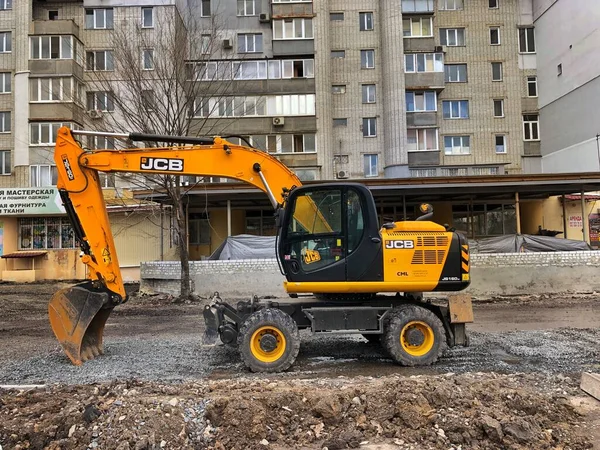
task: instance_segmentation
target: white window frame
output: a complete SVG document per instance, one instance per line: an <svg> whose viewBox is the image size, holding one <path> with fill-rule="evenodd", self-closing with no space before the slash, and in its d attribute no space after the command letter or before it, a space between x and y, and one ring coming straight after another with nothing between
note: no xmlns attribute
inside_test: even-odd
<svg viewBox="0 0 600 450"><path fill-rule="evenodd" d="M12 10L13 2L13 0L0 0L0 10Z"/></svg>
<svg viewBox="0 0 600 450"><path fill-rule="evenodd" d="M244 16L256 16L256 0L237 0L237 17Z"/></svg>
<svg viewBox="0 0 600 450"><path fill-rule="evenodd" d="M440 28L440 41L441 45L444 45L450 47L461 47L466 46L466 28ZM450 44L450 39L451 35L454 35L454 44ZM462 43L459 43L460 39L459 38L462 33Z"/></svg>
<svg viewBox="0 0 600 450"><path fill-rule="evenodd" d="M463 10L464 7L463 0L439 0L438 9L441 11L452 11Z"/></svg>
<svg viewBox="0 0 600 450"><path fill-rule="evenodd" d="M11 111L0 111L0 133L2 134L6 134L11 132L12 128L12 116Z"/></svg>
<svg viewBox="0 0 600 450"><path fill-rule="evenodd" d="M494 137L494 141L495 153L498 154L506 154L507 152L507 135L505 134L495 134ZM499 151L499 147L497 143L497 139L502 136L503 142L502 147L503 151Z"/></svg>
<svg viewBox="0 0 600 450"><path fill-rule="evenodd" d="M35 165L30 165L30 187L47 187L56 186L56 183L53 183L53 179L58 179L58 173L56 165L44 164L39 164ZM42 168L47 169L47 173L45 173L49 177L45 180L42 179Z"/></svg>
<svg viewBox="0 0 600 450"><path fill-rule="evenodd" d="M375 50L373 49L362 49L360 50L361 60L361 69L367 70L374 69L375 67ZM364 56L364 62L363 59L363 54ZM370 58L368 57L371 56Z"/></svg>
<svg viewBox="0 0 600 450"><path fill-rule="evenodd" d="M81 57L76 53L77 49L77 41L75 41L73 36L67 36L63 35L59 36L43 35L38 36L30 36L30 59L36 60L45 59L75 59L79 62ZM52 58L52 38L58 38L59 45L58 52L59 58ZM46 38L48 41L48 57L43 57L43 42ZM35 54L35 48L34 41L37 41L37 54ZM66 41L69 45L64 45Z"/></svg>
<svg viewBox="0 0 600 450"><path fill-rule="evenodd" d="M361 89L362 103L365 104L372 104L376 103L376 84L362 84Z"/></svg>
<svg viewBox="0 0 600 450"><path fill-rule="evenodd" d="M12 73L10 72L0 72L0 94L7 94L12 92Z"/></svg>
<svg viewBox="0 0 600 450"><path fill-rule="evenodd" d="M329 14L329 18L330 22L341 22L345 20L345 15L343 11L337 11L335 12L330 12Z"/></svg>
<svg viewBox="0 0 600 450"><path fill-rule="evenodd" d="M362 119L362 132L363 138L370 138L377 137L377 117L367 117Z"/></svg>
<svg viewBox="0 0 600 450"><path fill-rule="evenodd" d="M504 108L504 99L493 99L493 114L494 118L503 118L505 117ZM500 116L496 114L496 105L499 104L500 106L501 112Z"/></svg>
<svg viewBox="0 0 600 450"><path fill-rule="evenodd" d="M488 6L489 4L489 9L499 9L499 0L489 0Z"/></svg>
<svg viewBox="0 0 600 450"><path fill-rule="evenodd" d="M113 8L86 8L84 12L85 12L85 18L84 16L86 30L99 30L114 29L114 12ZM92 13L92 26L89 26L88 21L88 13L90 10ZM101 17L105 25L101 26L98 26L98 19ZM109 17L111 26L109 26Z"/></svg>
<svg viewBox="0 0 600 450"><path fill-rule="evenodd" d="M193 116L198 117L209 117L213 118L226 117L267 116L273 117L284 116L313 116L316 114L315 109L315 94L295 94L291 95L245 96L226 96L218 98L198 99L194 102Z"/></svg>
<svg viewBox="0 0 600 450"><path fill-rule="evenodd" d="M267 144L265 150L272 154L297 154L301 153L306 154L313 154L317 153L316 146L316 135L312 133L294 133L290 134L286 134L285 137L291 136L291 147L288 149L284 149L283 144L283 134L265 135ZM311 136L314 143L314 150L306 150L306 144L307 136ZM296 148L297 138L302 135L302 150ZM275 151L271 151L269 144L269 142L273 142L275 139ZM251 141L254 145L253 137L251 135Z"/></svg>
<svg viewBox="0 0 600 450"><path fill-rule="evenodd" d="M242 54L253 53L263 53L263 37L262 33L241 33L237 35L237 52ZM250 46L249 43L251 42L252 50L249 50ZM260 48L256 49L258 45ZM243 44L243 51L242 48L242 42Z"/></svg>
<svg viewBox="0 0 600 450"><path fill-rule="evenodd" d="M11 150L1 150L0 153L0 175L11 175L12 171L12 161Z"/></svg>
<svg viewBox="0 0 600 450"><path fill-rule="evenodd" d="M359 12L359 31L373 31L374 29L374 17L373 12Z"/></svg>
<svg viewBox="0 0 600 450"><path fill-rule="evenodd" d="M142 7L141 10L141 27L144 28L154 28L154 9L151 5L150 7ZM146 21L146 17L147 19L146 12L150 11L150 21L149 25Z"/></svg>
<svg viewBox="0 0 600 450"><path fill-rule="evenodd" d="M433 29L433 17L408 17L403 19L403 38L414 38L433 37L434 30ZM429 34L423 34L423 25L424 21L429 22ZM410 34L405 34L406 32L404 26L407 21L410 25ZM420 35L414 32L416 27L414 23L419 23Z"/></svg>
<svg viewBox="0 0 600 450"><path fill-rule="evenodd" d="M379 175L378 166L378 154L363 154L363 160L364 166L363 168L365 177L376 177Z"/></svg>
<svg viewBox="0 0 600 450"><path fill-rule="evenodd" d="M75 81L73 77L33 77L29 79L30 81L30 93L31 91L31 83L37 83L37 99L32 94L29 101L32 103L49 103L72 102L75 100L74 95L74 87ZM43 99L43 90L42 85L43 81L48 81L48 99ZM52 97L58 88L59 98L57 99ZM65 80L68 80L68 86L65 87Z"/></svg>
<svg viewBox="0 0 600 450"><path fill-rule="evenodd" d="M527 81L526 79L527 85L527 97L532 98L537 98L538 96L538 91L537 76L527 76ZM530 95L530 85L533 85L535 88L535 95L533 96Z"/></svg>
<svg viewBox="0 0 600 450"><path fill-rule="evenodd" d="M348 123L348 119L346 118L333 118L332 121L332 125L334 128L341 127L347 127Z"/></svg>
<svg viewBox="0 0 600 450"><path fill-rule="evenodd" d="M11 53L12 51L12 32L10 31L3 31L5 32L0 32L0 53Z"/></svg>
<svg viewBox="0 0 600 450"><path fill-rule="evenodd" d="M409 143L407 147L408 152L438 151L439 151L439 132L438 128L412 128L407 130L407 140L413 132L415 134L414 138L416 143ZM432 129L435 135L435 143L434 148L427 148L428 142L428 131L431 133ZM424 148L418 148L423 144ZM409 148L414 145L417 148Z"/></svg>
<svg viewBox="0 0 600 450"><path fill-rule="evenodd" d="M443 119L448 120L465 120L470 118L470 113L469 100L463 99L459 100L442 100L442 115ZM458 102L459 115L455 117L453 114L453 104ZM444 116L444 106L447 102L449 105L449 109L450 115L447 117ZM467 114L465 117L461 116L461 111L465 108L464 103L466 101L466 110Z"/></svg>
<svg viewBox="0 0 600 450"><path fill-rule="evenodd" d="M492 62L490 63L491 67L491 77L493 82L502 82L503 80L503 63L501 62L495 61L497 62ZM498 65L499 69L499 78L495 78L494 69L495 65Z"/></svg>
<svg viewBox="0 0 600 450"><path fill-rule="evenodd" d="M444 153L446 156L467 155L471 155L471 149L470 144L471 140L471 136L467 135L445 135L444 138ZM448 147L446 144L447 139L451 141L451 145ZM454 145L457 141L460 145ZM465 140L466 142L467 145L465 145Z"/></svg>
<svg viewBox="0 0 600 450"><path fill-rule="evenodd" d="M314 0L272 0L272 3L309 3L313 1Z"/></svg>
<svg viewBox="0 0 600 450"><path fill-rule="evenodd" d="M337 95L345 94L347 86L344 84L342 85L332 85L332 89L331 90L332 94Z"/></svg>
<svg viewBox="0 0 600 450"><path fill-rule="evenodd" d="M30 146L53 146L56 142L56 137L58 130L63 126L68 126L71 128L73 128L69 122L30 122L30 136L29 138ZM49 142L42 142L41 139L43 135L42 128L44 127L48 127L48 132ZM33 142L33 131L34 127L37 128L38 135L41 140L38 142Z"/></svg>
<svg viewBox="0 0 600 450"><path fill-rule="evenodd" d="M97 110L105 112L113 112L115 108L113 94L108 91L88 91L86 101L86 107L88 111L93 110ZM92 106L90 109L89 100L92 97ZM104 108L100 107L103 102Z"/></svg>
<svg viewBox="0 0 600 450"><path fill-rule="evenodd" d="M523 140L529 142L541 141L540 140L539 114L523 114L522 118L523 120ZM524 120L528 116L535 116L538 118L535 120ZM533 138L534 132L534 124L537 131L537 138ZM529 130L530 139L526 138L526 131Z"/></svg>
<svg viewBox="0 0 600 450"><path fill-rule="evenodd" d="M409 53L404 55L405 59L405 73L427 73L444 72L444 62L443 53ZM423 57L423 66L425 70L421 71L417 69L419 69L419 58ZM430 61L433 68L432 72L427 70L427 64ZM409 70L409 64L406 63L410 60L412 60L412 64L413 70Z"/></svg>
<svg viewBox="0 0 600 450"><path fill-rule="evenodd" d="M91 148L95 150L110 149L116 149L115 138L111 137L101 136L89 136L88 144Z"/></svg>
<svg viewBox="0 0 600 450"><path fill-rule="evenodd" d="M405 91L405 98L412 97L412 103L414 106L413 110L409 109L409 103L407 98L406 104L406 113L423 112L437 112L437 95L436 91ZM434 109L427 109L427 96L433 94L434 100ZM417 109L417 96L422 96L423 100L422 103L425 109Z"/></svg>
<svg viewBox="0 0 600 450"><path fill-rule="evenodd" d="M142 62L141 60L142 65L142 69L145 71L150 71L155 69L154 49L152 48L147 48L142 50L142 56L141 54Z"/></svg>
<svg viewBox="0 0 600 450"><path fill-rule="evenodd" d="M468 80L468 69L466 63L453 63L449 64L444 64L444 77L446 83L466 83ZM461 71L457 69L457 80L452 80L449 68L452 66L459 66L464 67L464 79L461 79L460 75ZM446 68L448 68L448 73L446 75Z"/></svg>
<svg viewBox="0 0 600 450"><path fill-rule="evenodd" d="M210 17L211 15L211 0L200 0L200 16L203 17Z"/></svg>
<svg viewBox="0 0 600 450"><path fill-rule="evenodd" d="M535 31L535 27L523 27L518 29L518 33L519 51L520 54L535 54L536 52ZM527 34L528 30L532 30L533 50L528 50L530 42ZM523 33L525 46L525 51L521 47L521 33Z"/></svg>
<svg viewBox="0 0 600 450"><path fill-rule="evenodd" d="M402 13L427 13L434 12L434 0L402 0ZM424 9L418 7L424 4L426 4L426 8Z"/></svg>
<svg viewBox="0 0 600 450"><path fill-rule="evenodd" d="M87 71L101 71L103 72L114 71L114 53L112 49L105 49L103 50L92 50L86 51L86 57L85 66ZM104 53L104 69L99 69L97 64L98 60L97 55L100 53ZM88 55L93 53L93 67L91 68L88 67ZM107 61L111 60L110 61L112 67L108 69L105 67L108 67ZM110 55L110 57L107 56Z"/></svg>
<svg viewBox="0 0 600 450"><path fill-rule="evenodd" d="M489 42L491 46L496 46L501 45L501 27L497 26L491 26L493 27L489 27L489 32L488 34L489 38ZM498 34L498 39L497 43L494 43L492 39L492 32L493 30L497 30Z"/></svg>
<svg viewBox="0 0 600 450"><path fill-rule="evenodd" d="M331 50L331 52L330 57L333 59L344 59L346 54L346 51L344 50Z"/></svg>
<svg viewBox="0 0 600 450"><path fill-rule="evenodd" d="M292 19L283 19L273 20L273 40L291 40L310 39L314 39L313 22L311 18L294 18ZM291 23L291 30L285 25ZM297 32L299 32L301 36L296 36ZM291 35L287 34L291 33Z"/></svg>

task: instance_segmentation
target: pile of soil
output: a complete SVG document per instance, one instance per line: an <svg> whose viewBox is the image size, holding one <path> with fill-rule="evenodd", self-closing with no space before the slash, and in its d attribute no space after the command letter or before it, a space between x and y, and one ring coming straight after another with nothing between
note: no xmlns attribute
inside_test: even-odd
<svg viewBox="0 0 600 450"><path fill-rule="evenodd" d="M568 377L525 374L476 374L400 377L396 376L323 379L260 379L248 377L236 379L174 385L132 381L82 386L59 386L27 391L0 391L0 444L6 449L38 449L61 450L90 448L128 450L161 449L281 449L285 448L328 449L356 448L377 443L400 449L569 449L576 450L593 448L591 442L580 430L585 420L574 407L570 396L577 393L576 383Z"/></svg>

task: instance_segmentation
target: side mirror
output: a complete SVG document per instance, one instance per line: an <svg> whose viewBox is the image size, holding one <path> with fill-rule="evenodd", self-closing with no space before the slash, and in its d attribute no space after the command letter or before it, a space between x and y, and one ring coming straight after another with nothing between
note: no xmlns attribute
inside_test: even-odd
<svg viewBox="0 0 600 450"><path fill-rule="evenodd" d="M284 216L285 212L283 208L278 208L275 212L275 223L277 228L281 228L282 224L283 224Z"/></svg>

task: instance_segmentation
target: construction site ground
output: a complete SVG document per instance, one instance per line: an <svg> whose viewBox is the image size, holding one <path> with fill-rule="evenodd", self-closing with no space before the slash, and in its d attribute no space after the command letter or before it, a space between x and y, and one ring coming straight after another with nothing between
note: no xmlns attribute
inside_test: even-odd
<svg viewBox="0 0 600 450"><path fill-rule="evenodd" d="M72 366L56 342L47 321L47 303L54 292L66 284L44 283L20 285L0 284L0 385L21 385L21 389L0 389L0 449L182 449L340 449L345 448L382 449L600 449L600 403L578 389L582 371L600 372L600 295L549 295L475 300L475 323L468 326L471 338L470 347L449 349L433 367L406 368L394 364L379 347L358 336L313 336L303 331L300 354L292 370L281 374L251 374L244 368L235 349L224 346L205 348L200 344L203 331L202 308L207 300L178 303L168 296L133 296L130 302L114 310L105 329L105 355L78 367Z"/></svg>

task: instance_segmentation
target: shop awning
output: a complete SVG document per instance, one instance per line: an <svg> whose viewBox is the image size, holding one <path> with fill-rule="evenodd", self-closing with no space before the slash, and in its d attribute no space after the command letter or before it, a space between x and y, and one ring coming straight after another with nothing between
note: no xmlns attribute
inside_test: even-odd
<svg viewBox="0 0 600 450"><path fill-rule="evenodd" d="M49 252L45 251L17 251L19 252L14 252L3 255L0 257L3 258L9 259L16 258L32 258L42 256L47 254Z"/></svg>

